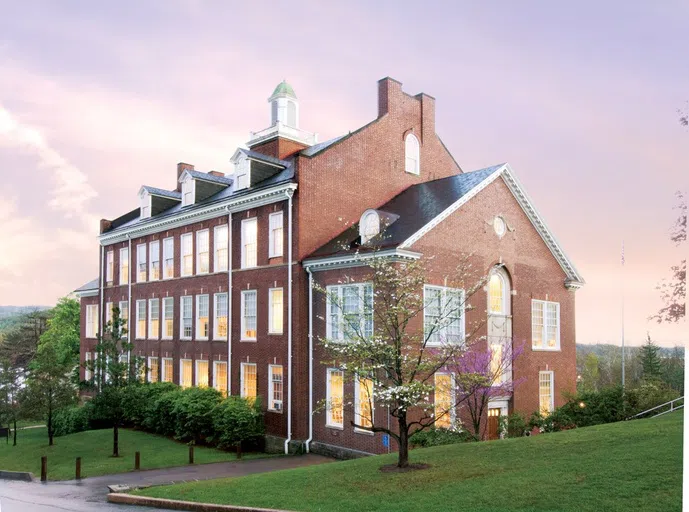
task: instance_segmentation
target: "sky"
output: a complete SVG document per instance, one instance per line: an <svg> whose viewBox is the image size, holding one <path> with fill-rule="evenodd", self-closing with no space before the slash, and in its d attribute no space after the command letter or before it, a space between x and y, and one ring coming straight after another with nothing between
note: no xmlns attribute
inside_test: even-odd
<svg viewBox="0 0 689 512"><path fill-rule="evenodd" d="M679 124L677 110L686 108L689 97L689 45L686 40L689 3L678 0L659 2L558 2L510 1L478 2L240 2L182 0L21 2L0 0L0 223L0 305L49 304L97 276L99 218L112 219L138 206L137 194L141 185L174 188L176 162L190 162L201 170L231 171L230 156L254 132L269 126L268 95L283 78L293 84L300 101L300 125L325 140L360 127L377 116L377 80L388 75L402 82L406 93L424 92L437 98L436 130L465 172L507 161L588 284L577 292L577 343L621 342L623 297L626 343L640 345L648 334L661 345L673 346L685 337L679 327L652 323L647 318L662 306L655 286L682 257L669 239L675 191L686 186L689 169L689 131ZM622 270L619 252L624 239L626 264Z"/></svg>

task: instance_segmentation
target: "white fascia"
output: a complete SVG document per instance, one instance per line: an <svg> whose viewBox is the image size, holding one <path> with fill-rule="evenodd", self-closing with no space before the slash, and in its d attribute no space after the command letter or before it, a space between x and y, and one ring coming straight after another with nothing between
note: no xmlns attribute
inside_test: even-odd
<svg viewBox="0 0 689 512"><path fill-rule="evenodd" d="M303 267L313 272L323 271L332 269L357 267L367 265L367 262L377 258L388 258L394 261L416 260L421 257L421 253L398 248L383 250L375 252L362 254L358 253L349 255L309 259L303 261Z"/></svg>

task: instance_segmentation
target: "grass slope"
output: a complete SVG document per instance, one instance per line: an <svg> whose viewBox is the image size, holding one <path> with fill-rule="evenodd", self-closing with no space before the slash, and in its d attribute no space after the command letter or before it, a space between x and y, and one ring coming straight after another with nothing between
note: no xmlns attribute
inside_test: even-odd
<svg viewBox="0 0 689 512"><path fill-rule="evenodd" d="M411 452L411 461L430 463L432 467L426 470L400 474L381 473L379 467L395 460L394 454L232 479L223 479L142 489L135 494L186 500L307 511L475 511L482 512L515 511L679 511L681 507L682 451L682 419L681 412L659 418L597 426L526 438L419 449Z"/></svg>
<svg viewBox="0 0 689 512"><path fill-rule="evenodd" d="M53 480L74 479L75 457L82 456L82 477L94 476L131 471L134 467L134 455L136 451L141 451L141 469L161 468L185 465L188 461L188 446L163 437L142 432L122 429L119 435L120 457L112 458L112 429L89 431L55 438L54 446L48 447L47 429L43 428L18 430L17 446L7 445L4 439L0 440L0 469L12 471L31 471L36 477L40 476L40 458L44 455L48 457L48 479ZM236 460L235 454L202 447L195 447L195 463L203 463ZM245 458L253 455L246 453Z"/></svg>

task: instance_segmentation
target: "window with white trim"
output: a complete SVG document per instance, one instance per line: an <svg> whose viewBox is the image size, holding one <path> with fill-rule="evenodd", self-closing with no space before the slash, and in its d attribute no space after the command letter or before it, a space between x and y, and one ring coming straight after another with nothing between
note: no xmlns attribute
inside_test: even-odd
<svg viewBox="0 0 689 512"><path fill-rule="evenodd" d="M128 325L129 313L129 301L119 301L120 325L120 334L123 339L127 339L128 337L129 323Z"/></svg>
<svg viewBox="0 0 689 512"><path fill-rule="evenodd" d="M173 335L174 302L174 297L164 297L163 300L163 316L162 335L162 339L172 339Z"/></svg>
<svg viewBox="0 0 689 512"><path fill-rule="evenodd" d="M202 274L209 273L209 232L206 228L205 230L196 231L196 274Z"/></svg>
<svg viewBox="0 0 689 512"><path fill-rule="evenodd" d="M114 279L114 252L115 251L111 250L106 253L106 280L107 284L112 284Z"/></svg>
<svg viewBox="0 0 689 512"><path fill-rule="evenodd" d="M153 383L158 382L159 370L159 361L158 357L148 357L148 382Z"/></svg>
<svg viewBox="0 0 689 512"><path fill-rule="evenodd" d="M452 373L436 373L434 377L434 414L436 419L434 426L438 428L451 428L455 418L455 393Z"/></svg>
<svg viewBox="0 0 689 512"><path fill-rule="evenodd" d="M560 304L556 302L537 300L532 300L532 349L537 350L560 350Z"/></svg>
<svg viewBox="0 0 689 512"><path fill-rule="evenodd" d="M280 365L269 365L269 399L268 410L278 412L282 412L283 396L283 367Z"/></svg>
<svg viewBox="0 0 689 512"><path fill-rule="evenodd" d="M112 331L112 325L107 325L112 322L113 316L113 303L111 302L106 302L105 307L105 327L107 331Z"/></svg>
<svg viewBox="0 0 689 512"><path fill-rule="evenodd" d="M86 305L86 323L85 336L88 338L96 338L98 331L98 305Z"/></svg>
<svg viewBox="0 0 689 512"><path fill-rule="evenodd" d="M137 308L136 315L136 320L137 324L136 331L136 339L145 339L146 333L146 311L147 307L146 300L137 300L136 303Z"/></svg>
<svg viewBox="0 0 689 512"><path fill-rule="evenodd" d="M85 352L85 357L84 366L85 370L84 375L84 380L88 382L90 382L91 381L93 376L91 366L91 353L89 352Z"/></svg>
<svg viewBox="0 0 689 512"><path fill-rule="evenodd" d="M159 339L160 325L159 321L160 317L160 302L158 298L149 299L149 310L148 333L148 339Z"/></svg>
<svg viewBox="0 0 689 512"><path fill-rule="evenodd" d="M180 339L190 340L192 336L192 296L184 296L180 298Z"/></svg>
<svg viewBox="0 0 689 512"><path fill-rule="evenodd" d="M273 288L269 290L269 334L283 334L283 288Z"/></svg>
<svg viewBox="0 0 689 512"><path fill-rule="evenodd" d="M166 358L162 358L161 377L161 382L174 382L173 367L173 358Z"/></svg>
<svg viewBox="0 0 689 512"><path fill-rule="evenodd" d="M355 380L355 424L359 425L362 429L373 427L374 417L374 411L373 380L369 378L357 376ZM354 430L360 430L356 426Z"/></svg>
<svg viewBox="0 0 689 512"><path fill-rule="evenodd" d="M257 368L255 363L241 363L241 397L253 400L257 397Z"/></svg>
<svg viewBox="0 0 689 512"><path fill-rule="evenodd" d="M194 363L196 364L195 381L195 385L198 387L208 387L209 381L209 365L208 360L203 360L199 359Z"/></svg>
<svg viewBox="0 0 689 512"><path fill-rule="evenodd" d="M343 428L344 391L344 374L342 370L331 368L327 369L326 397L326 426Z"/></svg>
<svg viewBox="0 0 689 512"><path fill-rule="evenodd" d="M246 268L257 267L257 219L255 218L241 220L241 267Z"/></svg>
<svg viewBox="0 0 689 512"><path fill-rule="evenodd" d="M192 359L180 359L180 380L179 385L184 388L192 387L192 372L193 374Z"/></svg>
<svg viewBox="0 0 689 512"><path fill-rule="evenodd" d="M269 258L283 256L283 245L284 241L283 230L283 213L282 211L276 212L269 215Z"/></svg>
<svg viewBox="0 0 689 512"><path fill-rule="evenodd" d="M196 296L196 331L195 338L198 340L207 340L209 335L209 295L205 294Z"/></svg>
<svg viewBox="0 0 689 512"><path fill-rule="evenodd" d="M365 244L380 233L380 218L377 212L372 210L364 213L360 221L360 231L361 243Z"/></svg>
<svg viewBox="0 0 689 512"><path fill-rule="evenodd" d="M138 244L137 247L137 282L145 282L147 278L147 249L146 244Z"/></svg>
<svg viewBox="0 0 689 512"><path fill-rule="evenodd" d="M128 284L129 280L129 251L128 247L126 247L119 250L119 284L121 285Z"/></svg>
<svg viewBox="0 0 689 512"><path fill-rule="evenodd" d="M370 283L351 284L331 286L327 286L327 338L334 340L349 341L353 339L368 338L373 335L373 289Z"/></svg>
<svg viewBox="0 0 689 512"><path fill-rule="evenodd" d="M174 278L174 237L170 237L163 240L163 278L165 279Z"/></svg>
<svg viewBox="0 0 689 512"><path fill-rule="evenodd" d="M445 343L461 343L464 338L465 321L464 314L465 291L460 289L429 285L424 285L424 327L425 337L428 345L439 345Z"/></svg>
<svg viewBox="0 0 689 512"><path fill-rule="evenodd" d="M406 172L418 175L420 172L420 159L419 142L415 135L409 132L405 139L405 170Z"/></svg>
<svg viewBox="0 0 689 512"><path fill-rule="evenodd" d="M214 227L214 272L228 271L228 225L222 225Z"/></svg>
<svg viewBox="0 0 689 512"><path fill-rule="evenodd" d="M160 279L160 244L158 240L150 242L149 247L149 280L151 281Z"/></svg>
<svg viewBox="0 0 689 512"><path fill-rule="evenodd" d="M547 415L554 410L554 371L541 371L539 374L539 410L543 415Z"/></svg>
<svg viewBox="0 0 689 512"><path fill-rule="evenodd" d="M182 182L182 206L188 206L194 204L194 190L195 188L194 179L188 176L185 181Z"/></svg>
<svg viewBox="0 0 689 512"><path fill-rule="evenodd" d="M140 196L140 219L145 219L151 217L151 207L152 199L150 195L147 191L143 190Z"/></svg>
<svg viewBox="0 0 689 512"><path fill-rule="evenodd" d="M193 273L193 244L192 233L185 233L180 236L180 241L181 247L180 256L181 260L180 264L181 272L180 270L181 276L191 276Z"/></svg>
<svg viewBox="0 0 689 512"><path fill-rule="evenodd" d="M241 340L246 340L251 341L256 340L257 328L257 290L246 290L241 292Z"/></svg>
<svg viewBox="0 0 689 512"><path fill-rule="evenodd" d="M228 297L227 293L216 293L214 296L214 319L213 323L214 333L213 338L216 340L220 340L225 341L227 338L228 330Z"/></svg>
<svg viewBox="0 0 689 512"><path fill-rule="evenodd" d="M503 271L499 269L494 269L490 276L488 286L489 308L489 314L500 315L508 315L508 301L507 294L508 286L506 281L506 277Z"/></svg>
<svg viewBox="0 0 689 512"><path fill-rule="evenodd" d="M213 384L215 389L220 392L225 396L227 395L227 361L213 361Z"/></svg>

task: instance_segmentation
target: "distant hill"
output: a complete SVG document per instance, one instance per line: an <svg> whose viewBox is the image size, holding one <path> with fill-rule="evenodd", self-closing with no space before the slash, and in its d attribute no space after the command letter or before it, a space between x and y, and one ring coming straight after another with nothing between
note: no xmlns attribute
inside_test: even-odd
<svg viewBox="0 0 689 512"><path fill-rule="evenodd" d="M620 344L603 343L591 344L576 343L576 348L577 354L587 354L592 352L599 356L601 356L612 351L621 351L621 347ZM674 350L674 347L659 347L661 356L666 357L671 355ZM641 347L637 346L626 346L625 349L630 355L635 352ZM681 343L677 343L677 347L684 352L684 347L682 347Z"/></svg>
<svg viewBox="0 0 689 512"><path fill-rule="evenodd" d="M0 305L0 319L12 317L17 316L34 311L39 310L39 311L49 309L51 308L48 306L35 305L23 306L11 306L13 305L4 306Z"/></svg>

